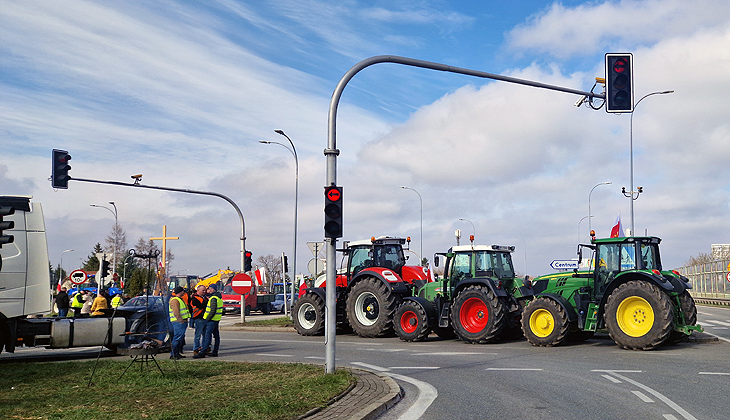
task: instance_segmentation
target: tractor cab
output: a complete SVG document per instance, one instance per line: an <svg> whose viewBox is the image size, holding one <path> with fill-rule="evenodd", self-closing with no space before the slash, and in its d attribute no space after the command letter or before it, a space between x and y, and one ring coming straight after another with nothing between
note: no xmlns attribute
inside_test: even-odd
<svg viewBox="0 0 730 420"><path fill-rule="evenodd" d="M347 270L348 276L351 278L358 274L361 270L371 267L381 267L389 269L401 275L402 269L405 265L406 261L403 251L403 245L407 239L387 237L374 238L374 237L369 240L355 241L347 243L342 251L348 257Z"/></svg>

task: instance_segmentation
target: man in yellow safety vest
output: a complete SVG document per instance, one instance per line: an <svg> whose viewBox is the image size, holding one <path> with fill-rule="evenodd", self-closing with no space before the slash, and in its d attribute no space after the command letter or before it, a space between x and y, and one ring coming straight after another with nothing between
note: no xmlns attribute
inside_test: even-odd
<svg viewBox="0 0 730 420"><path fill-rule="evenodd" d="M223 302L215 284L211 284L207 290L209 297L208 304L204 316L206 322L200 353L192 357L195 358L203 358L207 354L212 357L217 357L220 344L219 323L222 317L223 307ZM215 341L212 352L208 353L214 337Z"/></svg>
<svg viewBox="0 0 730 420"><path fill-rule="evenodd" d="M190 316L188 308L181 297L185 294L185 290L179 286L174 289L174 291L169 303L169 313L170 321L173 327L173 334L170 359L175 359L175 360L186 357L181 354L185 333Z"/></svg>

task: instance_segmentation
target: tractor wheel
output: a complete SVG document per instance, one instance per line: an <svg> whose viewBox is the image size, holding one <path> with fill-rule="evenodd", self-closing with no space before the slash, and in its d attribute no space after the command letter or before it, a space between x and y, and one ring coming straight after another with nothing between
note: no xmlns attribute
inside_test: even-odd
<svg viewBox="0 0 730 420"><path fill-rule="evenodd" d="M368 277L356 283L351 290L347 302L347 317L355 333L362 337L378 337L393 334L393 317L395 310L400 302L400 296L393 293L379 279Z"/></svg>
<svg viewBox="0 0 730 420"><path fill-rule="evenodd" d="M673 311L669 296L653 284L645 281L630 281L616 288L608 298L604 317L610 337L621 347L628 349L640 349L647 350L661 345L670 335L673 325Z"/></svg>
<svg viewBox="0 0 730 420"><path fill-rule="evenodd" d="M251 307L250 305L246 305L245 307L244 314L245 316L249 316L251 312Z"/></svg>
<svg viewBox="0 0 730 420"><path fill-rule="evenodd" d="M468 343L477 343L481 344L493 342L499 338L505 323L505 308L503 302L496 298L489 288L473 285L462 290L456 297L451 315L452 324L457 335L460 339Z"/></svg>
<svg viewBox="0 0 730 420"><path fill-rule="evenodd" d="M312 336L324 334L325 324L325 305L320 296L312 293L306 294L297 301L292 310L292 318L296 329L299 334L303 336Z"/></svg>
<svg viewBox="0 0 730 420"><path fill-rule="evenodd" d="M395 332L401 340L408 342L416 341L422 341L426 339L430 333L430 328L427 314L421 305L412 301L406 301L399 306L394 315L393 322Z"/></svg>
<svg viewBox="0 0 730 420"><path fill-rule="evenodd" d="M536 299L528 304L523 313L522 318L522 329L525 336L529 342L535 346L545 346L550 347L558 345L565 341L568 335L569 323L568 317L563 307L553 300L548 298L541 297Z"/></svg>
<svg viewBox="0 0 730 420"><path fill-rule="evenodd" d="M685 290L678 297L681 311L684 315L685 325L696 325L697 319L697 311L695 303L689 292ZM673 330L670 335L665 344L675 344L681 342L686 341L689 336L681 332Z"/></svg>

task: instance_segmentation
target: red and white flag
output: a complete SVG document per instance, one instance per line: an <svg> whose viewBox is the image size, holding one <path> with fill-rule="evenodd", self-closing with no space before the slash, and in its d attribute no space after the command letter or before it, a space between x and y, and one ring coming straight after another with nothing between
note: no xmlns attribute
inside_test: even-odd
<svg viewBox="0 0 730 420"><path fill-rule="evenodd" d="M623 228L621 223L620 214L620 212L617 217L616 222L611 231L610 237L613 238L624 237Z"/></svg>
<svg viewBox="0 0 730 420"><path fill-rule="evenodd" d="M265 267L261 267L254 272L256 279L258 285L261 286L266 282L266 271Z"/></svg>

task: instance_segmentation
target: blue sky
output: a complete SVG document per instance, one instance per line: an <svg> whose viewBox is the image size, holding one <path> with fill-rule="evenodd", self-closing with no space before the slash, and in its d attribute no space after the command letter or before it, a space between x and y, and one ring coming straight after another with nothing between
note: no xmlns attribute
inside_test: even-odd
<svg viewBox="0 0 730 420"><path fill-rule="evenodd" d="M202 2L5 1L0 11L0 193L31 195L45 207L50 257L55 265L63 250L76 249L64 257L64 268L72 271L112 229L111 213L88 206L114 201L131 246L141 237L161 236L163 223L178 240L169 244L176 257L170 271L200 274L239 264L238 217L226 202L213 198L73 182L67 190L53 191L48 182L51 148L67 149L73 157L71 176L130 182L130 175L142 173L144 184L214 191L230 196L244 211L248 247L255 255L292 253L295 163L284 148L258 141L286 141L272 130L283 129L296 144L300 165L298 272L304 272L311 255L305 242L322 240L322 214L328 103L338 81L357 62L373 55L399 55L589 91L602 72L605 52L634 52L635 96L671 89L675 94L649 97L638 106L634 118L635 184L645 191L635 203L636 231L662 237L665 266L674 267L728 239L730 132L727 121L730 61L730 5L723 1L473 2L421 1L224 1ZM574 106L578 96L390 64L380 64L361 71L346 87L338 112L338 183L345 188L345 240L384 235L413 237L412 249L420 250L420 217L418 196L398 186L411 186L423 196L423 247L426 258L455 244L454 230L470 235L473 223L478 243L514 244L517 270L533 275L549 273L551 260L574 258L576 242L588 240L588 194L597 183L610 182L591 193L592 228L605 237L620 212L624 227L630 226L629 200L621 194L621 186L629 187L629 117Z"/></svg>

